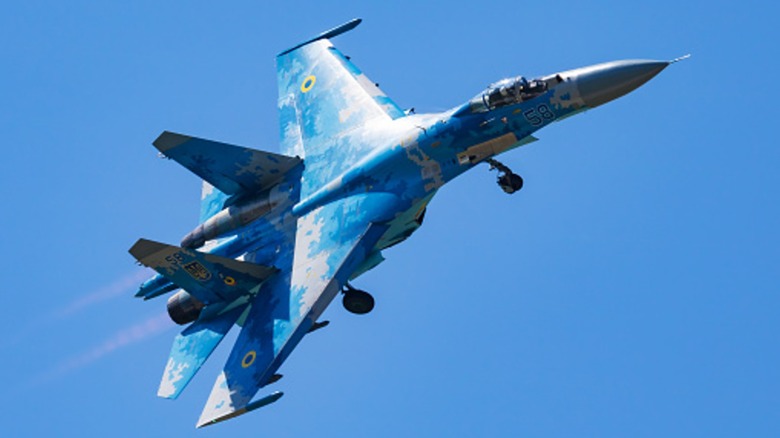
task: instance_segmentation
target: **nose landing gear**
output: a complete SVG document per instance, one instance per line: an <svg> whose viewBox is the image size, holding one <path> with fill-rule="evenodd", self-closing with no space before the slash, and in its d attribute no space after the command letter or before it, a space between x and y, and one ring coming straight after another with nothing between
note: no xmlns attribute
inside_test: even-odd
<svg viewBox="0 0 780 438"><path fill-rule="evenodd" d="M489 158L485 160L490 166L490 171L497 169L499 172L497 183L505 193L510 194L520 190L523 186L523 181L522 177L514 173L504 164L492 158Z"/></svg>
<svg viewBox="0 0 780 438"><path fill-rule="evenodd" d="M362 290L356 289L347 283L342 291L343 296L342 303L346 310L355 314L367 314L374 308L375 302L373 297L368 293Z"/></svg>

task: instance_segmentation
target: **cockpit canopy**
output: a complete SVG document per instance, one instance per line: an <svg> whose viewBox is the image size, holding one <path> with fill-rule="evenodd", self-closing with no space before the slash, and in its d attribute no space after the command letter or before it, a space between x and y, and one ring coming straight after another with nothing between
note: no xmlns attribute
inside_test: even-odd
<svg viewBox="0 0 780 438"><path fill-rule="evenodd" d="M547 91L548 85L546 81L535 79L528 81L524 77L520 76L515 78L510 78L502 80L491 85L484 91L472 99L469 103L470 110L475 113L480 112L486 112L501 107L518 103L529 100Z"/></svg>

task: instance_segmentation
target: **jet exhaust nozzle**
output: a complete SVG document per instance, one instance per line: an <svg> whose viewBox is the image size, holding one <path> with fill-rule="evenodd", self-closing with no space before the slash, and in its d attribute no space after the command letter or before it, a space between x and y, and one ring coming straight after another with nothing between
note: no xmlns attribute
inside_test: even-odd
<svg viewBox="0 0 780 438"><path fill-rule="evenodd" d="M205 305L197 299L184 290L181 290L170 297L167 303L167 310L170 317L174 322L180 325L185 325L198 319Z"/></svg>

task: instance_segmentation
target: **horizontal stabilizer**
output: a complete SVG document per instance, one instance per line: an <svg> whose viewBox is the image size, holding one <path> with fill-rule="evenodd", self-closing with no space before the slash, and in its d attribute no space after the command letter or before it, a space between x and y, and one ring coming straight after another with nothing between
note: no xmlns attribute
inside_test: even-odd
<svg viewBox="0 0 780 438"><path fill-rule="evenodd" d="M250 292L277 272L276 268L268 267L165 244L145 239L139 239L129 251L140 263L151 268L207 305L219 302L228 302L240 296Z"/></svg>
<svg viewBox="0 0 780 438"><path fill-rule="evenodd" d="M287 172L302 161L298 158L198 138L164 131L152 144L166 157L176 161L227 195L255 192L271 187Z"/></svg>
<svg viewBox="0 0 780 438"><path fill-rule="evenodd" d="M207 321L197 320L175 338L167 365L158 390L158 396L171 399L177 398L208 358L246 308L246 306L241 306Z"/></svg>

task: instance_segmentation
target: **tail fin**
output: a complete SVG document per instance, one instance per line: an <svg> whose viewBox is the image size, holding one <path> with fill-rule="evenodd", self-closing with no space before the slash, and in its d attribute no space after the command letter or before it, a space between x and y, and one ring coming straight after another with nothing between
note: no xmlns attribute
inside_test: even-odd
<svg viewBox="0 0 780 438"><path fill-rule="evenodd" d="M223 207L229 196L213 186L208 182L204 180L202 186L199 221L201 224L223 209Z"/></svg>

